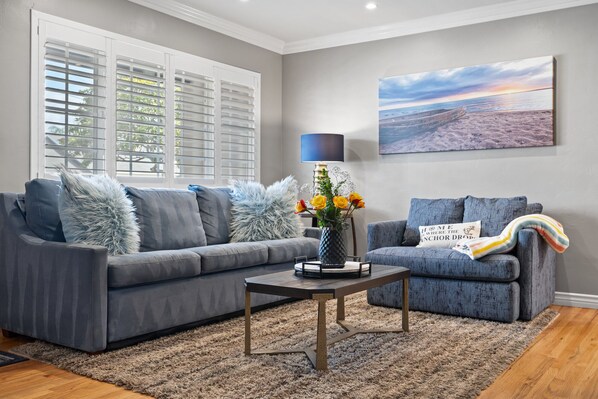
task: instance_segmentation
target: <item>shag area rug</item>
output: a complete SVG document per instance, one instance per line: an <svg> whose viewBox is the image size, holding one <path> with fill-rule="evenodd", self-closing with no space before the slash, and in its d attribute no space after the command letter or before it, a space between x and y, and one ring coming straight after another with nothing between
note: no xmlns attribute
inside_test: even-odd
<svg viewBox="0 0 598 399"><path fill-rule="evenodd" d="M244 356L244 319L240 317L94 356L39 341L14 348L17 352L84 376L111 383L159 398L469 398L474 398L513 362L533 340L559 313L548 309L530 322L502 323L410 311L410 333L360 334L329 346L328 371L315 371L304 354ZM255 313L252 318L252 348L296 348L315 344L317 315L317 303L313 301L300 301ZM401 327L401 311L397 309L369 306L364 292L346 298L346 321L361 328ZM336 301L328 301L328 338L344 332L334 321Z"/></svg>

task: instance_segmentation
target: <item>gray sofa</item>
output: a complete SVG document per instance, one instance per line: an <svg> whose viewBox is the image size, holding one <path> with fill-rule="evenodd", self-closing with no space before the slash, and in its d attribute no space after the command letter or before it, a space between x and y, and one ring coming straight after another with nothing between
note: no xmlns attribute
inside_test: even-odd
<svg viewBox="0 0 598 399"><path fill-rule="evenodd" d="M295 256L317 256L319 230L306 228L306 237L247 243L218 243L218 235L227 234L231 206L226 204L228 193L193 186L197 193L189 191L198 205L194 211L165 201L153 205L162 218L159 223L151 220L152 211L143 215L145 226L140 223L143 252L118 256L109 256L105 247L66 243L61 232L53 184L39 179L28 183L27 194L1 193L0 199L0 326L3 330L90 352L97 352L169 332L221 319L239 313L244 307L244 278L291 269ZM179 238L186 239L184 221L198 219L205 215L203 226L207 237L207 244L174 249L147 250L152 246ZM258 308L287 298L258 294L251 301ZM40 220L51 230L40 230ZM177 220L176 224L167 225L171 219Z"/></svg>
<svg viewBox="0 0 598 399"><path fill-rule="evenodd" d="M523 197L496 199L481 199L469 196L461 199L412 200L409 220L386 221L370 224L368 228L368 251L364 259L380 264L403 266L411 269L409 300L410 309L453 315L511 322L519 319L530 320L553 302L555 294L555 277L556 253L535 230L525 229L519 232L517 246L511 253L490 255L473 261L468 256L447 248L415 248L418 238L412 236L419 225L425 225L468 222L482 220L482 236L497 236L511 219L525 214L542 213L542 204L527 204L527 199ZM368 302L372 304L400 308L402 304L402 284L389 284L368 291Z"/></svg>

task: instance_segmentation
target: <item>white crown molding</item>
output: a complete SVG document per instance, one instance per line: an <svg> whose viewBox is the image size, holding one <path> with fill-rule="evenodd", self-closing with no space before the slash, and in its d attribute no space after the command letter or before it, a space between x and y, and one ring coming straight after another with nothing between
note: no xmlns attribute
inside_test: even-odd
<svg viewBox="0 0 598 399"><path fill-rule="evenodd" d="M349 31L342 33L318 37L311 39L285 43L283 55L340 46L360 43L446 29L516 17L597 3L598 0L520 0L481 7L412 20L399 23Z"/></svg>
<svg viewBox="0 0 598 399"><path fill-rule="evenodd" d="M129 1L226 35L266 49L281 54L290 54L379 40L487 22L551 11L598 3L598 0L517 0L428 17L403 22L356 30L286 43L282 40L264 33L246 27L202 11L175 0L129 0Z"/></svg>
<svg viewBox="0 0 598 399"><path fill-rule="evenodd" d="M598 309L598 295L593 295L583 294L564 292L557 292L556 291L554 305L577 307L584 308Z"/></svg>
<svg viewBox="0 0 598 399"><path fill-rule="evenodd" d="M284 41L266 34L215 16L197 9L181 3L175 0L129 0L129 1L200 26L246 42L280 54L283 54L284 45Z"/></svg>

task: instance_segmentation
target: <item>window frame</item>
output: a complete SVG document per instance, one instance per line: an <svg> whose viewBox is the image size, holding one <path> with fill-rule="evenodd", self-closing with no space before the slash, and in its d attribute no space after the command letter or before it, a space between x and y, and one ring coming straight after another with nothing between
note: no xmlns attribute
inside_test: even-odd
<svg viewBox="0 0 598 399"><path fill-rule="evenodd" d="M58 176L45 174L44 59L44 46L47 38L105 51L106 57L106 129L105 174L112 177L125 184L133 184L140 187L155 187L186 188L188 184L200 184L210 186L222 186L229 183L221 180L220 155L220 88L221 80L230 80L253 87L254 92L255 144L255 181L260 181L261 83L260 73L229 65L163 46L140 40L47 14L31 9L31 61L30 158L30 178L54 178ZM165 69L166 93L165 161L163 177L116 176L116 56L136 58L143 60L147 54L153 54L148 61L162 58ZM215 180L207 179L175 177L175 73L176 69L208 76L214 79L215 104L214 132L215 142ZM118 54L117 49L130 48L129 54Z"/></svg>

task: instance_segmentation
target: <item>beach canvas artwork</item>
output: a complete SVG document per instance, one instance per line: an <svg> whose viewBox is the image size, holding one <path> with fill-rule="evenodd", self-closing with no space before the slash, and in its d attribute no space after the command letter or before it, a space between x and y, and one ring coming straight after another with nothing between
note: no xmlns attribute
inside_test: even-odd
<svg viewBox="0 0 598 399"><path fill-rule="evenodd" d="M381 79L379 83L379 153L386 154L544 146L554 145L554 60L552 56L527 59L405 75Z"/></svg>

